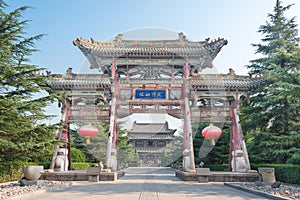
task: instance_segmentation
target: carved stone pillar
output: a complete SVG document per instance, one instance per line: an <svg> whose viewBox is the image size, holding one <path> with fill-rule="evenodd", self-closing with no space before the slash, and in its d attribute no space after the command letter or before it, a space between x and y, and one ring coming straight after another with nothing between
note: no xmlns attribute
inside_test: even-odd
<svg viewBox="0 0 300 200"><path fill-rule="evenodd" d="M193 146L192 130L191 125L191 115L189 99L190 95L189 74L188 62L186 60L185 68L184 72L185 71L182 89L182 97L184 102L183 109L184 122L183 127L183 170L187 172L195 173L194 155Z"/></svg>
<svg viewBox="0 0 300 200"><path fill-rule="evenodd" d="M110 167L113 172L117 171L117 104L119 97L120 90L118 81L116 77L115 68L115 63L113 60L112 67L112 76L113 82L111 88L112 95L111 106L110 125L109 133L110 131L107 147L106 164L109 169Z"/></svg>

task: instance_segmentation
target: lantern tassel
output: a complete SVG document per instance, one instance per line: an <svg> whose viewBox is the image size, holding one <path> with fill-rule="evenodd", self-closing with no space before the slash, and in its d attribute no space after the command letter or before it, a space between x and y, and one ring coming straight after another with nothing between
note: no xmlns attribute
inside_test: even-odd
<svg viewBox="0 0 300 200"><path fill-rule="evenodd" d="M215 146L215 140L214 139L210 139L210 142L211 146Z"/></svg>
<svg viewBox="0 0 300 200"><path fill-rule="evenodd" d="M90 144L90 137L86 137L86 144Z"/></svg>

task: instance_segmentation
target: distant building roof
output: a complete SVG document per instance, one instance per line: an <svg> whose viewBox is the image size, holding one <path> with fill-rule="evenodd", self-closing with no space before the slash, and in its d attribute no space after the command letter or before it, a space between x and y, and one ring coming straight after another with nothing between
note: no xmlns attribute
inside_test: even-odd
<svg viewBox="0 0 300 200"><path fill-rule="evenodd" d="M173 139L173 135L176 131L176 129L169 129L168 123L167 121L163 123L137 123L136 120L133 124L132 129L127 133L130 138L133 139Z"/></svg>
<svg viewBox="0 0 300 200"><path fill-rule="evenodd" d="M163 153L163 152L165 148L161 148L145 147L135 147L135 150L139 153Z"/></svg>

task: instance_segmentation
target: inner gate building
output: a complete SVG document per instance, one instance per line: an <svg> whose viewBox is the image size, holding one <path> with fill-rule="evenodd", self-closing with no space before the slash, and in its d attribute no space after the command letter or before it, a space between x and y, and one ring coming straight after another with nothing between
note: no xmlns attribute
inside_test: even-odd
<svg viewBox="0 0 300 200"><path fill-rule="evenodd" d="M202 70L213 66L213 61L227 41L221 37L215 40L206 39L202 41L191 41L181 32L175 40L124 40L122 34L117 35L114 40L104 42L79 38L72 42L82 52L89 61L91 69L97 69L100 73L90 74L75 74L70 67L65 74L56 74L48 81L53 93L59 91L64 93L64 99L60 102L62 110L62 120L66 122L66 128L59 133L59 139L70 141L69 124L79 122L106 122L110 124L110 134L107 147L106 165L114 171L117 170L117 119L125 117L135 113L147 113L151 112L167 114L182 120L183 124L182 130L183 134L183 170L191 173L195 171L192 131L192 123L206 122L215 123L226 123L231 125L229 161L230 170L235 170L232 164L234 160L235 151L242 152L246 170L250 170L250 165L239 119L238 112L240 104L240 100L249 96L249 90L259 86L264 82L260 79L254 79L247 76L238 76L232 69L226 74L202 74ZM69 169L71 169L70 148L67 144L66 146L56 147L51 165L52 169L55 164L55 155L59 152L64 152Z"/></svg>
<svg viewBox="0 0 300 200"><path fill-rule="evenodd" d="M130 138L131 139L127 142L132 145L134 149L138 154L140 159L140 165L143 166L157 167L162 166L163 156L164 153L171 153L172 149L174 146L174 134L176 131L176 129L169 129L169 125L167 121L163 123L138 123L135 121L132 126L132 128L127 133Z"/></svg>

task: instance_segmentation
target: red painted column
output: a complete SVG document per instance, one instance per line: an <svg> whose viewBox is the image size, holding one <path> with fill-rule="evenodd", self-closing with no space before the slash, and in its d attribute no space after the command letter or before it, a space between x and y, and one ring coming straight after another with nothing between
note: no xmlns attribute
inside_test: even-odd
<svg viewBox="0 0 300 200"><path fill-rule="evenodd" d="M116 77L116 71L115 66L115 62L113 59L111 69L111 76L114 80Z"/></svg>
<svg viewBox="0 0 300 200"><path fill-rule="evenodd" d="M229 169L227 170L232 171L232 161L233 157L232 153L234 149L233 148L233 129L231 124L230 137L230 141L229 145L230 143L229 156ZM232 116L231 111L230 112L230 116Z"/></svg>
<svg viewBox="0 0 300 200"><path fill-rule="evenodd" d="M120 91L119 87L119 83L116 76L115 67L115 63L113 60L112 65L112 77L113 81L111 86L112 98L111 103L110 122L110 130L109 128L110 133L108 142L107 147L106 164L109 169L110 167L112 171L117 171L117 103L119 96Z"/></svg>
<svg viewBox="0 0 300 200"><path fill-rule="evenodd" d="M249 170L251 169L246 146L242 131L242 130L239 118L237 111L238 105L236 105L236 101L232 99L231 104L231 111L232 123L230 139L230 145L231 143L230 150L230 161L229 165L230 170L234 171L237 169L233 169L232 162L232 160L235 160L234 155L232 155L232 152L236 150L242 150L243 154L243 158L245 163L245 170Z"/></svg>
<svg viewBox="0 0 300 200"><path fill-rule="evenodd" d="M117 149L117 140L118 136L117 129L117 104L116 104L113 109L114 109L114 122L113 127L114 125L113 132L113 139L112 143L113 145L112 147L116 149ZM116 102L118 102L120 93L119 85L118 81L115 85L115 93L114 93L116 100Z"/></svg>
<svg viewBox="0 0 300 200"><path fill-rule="evenodd" d="M187 115L186 106L184 103L183 108L183 119L184 117L183 122L183 150L188 149L189 149L188 129L187 124ZM185 92L186 94L186 88L185 84L183 84L182 91L182 96L184 102L185 100L186 96Z"/></svg>
<svg viewBox="0 0 300 200"><path fill-rule="evenodd" d="M239 134L238 126L238 122L236 120L235 112L234 112L237 106L237 104L235 100L233 100L232 103L231 109L232 117L232 121L233 137L233 143L234 141L233 146L234 150L240 150L241 148L241 142Z"/></svg>
<svg viewBox="0 0 300 200"><path fill-rule="evenodd" d="M70 131L70 127L69 122L67 126L68 141L67 145L68 153L68 157L67 155L69 165L68 166L68 170L72 170L72 163L71 154L72 156L71 147L71 142Z"/></svg>
<svg viewBox="0 0 300 200"><path fill-rule="evenodd" d="M200 109L200 117L203 118L204 116L204 111L202 107Z"/></svg>
<svg viewBox="0 0 300 200"><path fill-rule="evenodd" d="M188 94L187 87L188 87L187 83L189 76L188 62L187 58L184 66L184 70L182 90L182 96L184 104L183 109L184 107L184 111L183 115L184 119L183 130L183 149L189 149L189 135L188 119L187 120L188 115L190 115L188 107L189 107L188 103L185 102L188 101Z"/></svg>
<svg viewBox="0 0 300 200"><path fill-rule="evenodd" d="M69 118L71 114L71 101L66 98L65 98L63 103L62 104L62 116L61 121L66 124L63 125L63 130L62 130L59 132L57 137L59 141L60 140L65 141L65 143L63 146L59 147L60 146L55 146L50 165L49 169L54 169L55 165L56 158L59 150L59 148L64 148L68 150L67 158L68 160L68 169L71 170L72 168L71 154L70 141L70 135L69 122Z"/></svg>
<svg viewBox="0 0 300 200"><path fill-rule="evenodd" d="M69 118L71 115L71 103L67 98L65 99L66 113L64 121L66 124L64 126L62 133L63 133L63 137L66 142L66 145L63 146L68 150L68 154L67 156L69 165L68 166L68 170L71 170L72 168L71 152L70 137L70 131Z"/></svg>
<svg viewBox="0 0 300 200"><path fill-rule="evenodd" d="M230 112L230 116L232 120L230 135L230 144L229 161L229 170L233 171L232 166L232 160L234 159L233 155L232 155L235 150L239 150L240 148L240 144L238 135L237 130L237 126L234 113L235 105L236 107L235 100L233 99L231 100L230 101L230 108L231 106Z"/></svg>
<svg viewBox="0 0 300 200"><path fill-rule="evenodd" d="M193 140L192 135L191 120L190 101L189 99L190 95L189 74L189 66L188 61L187 59L184 68L185 72L183 76L182 95L182 99L184 103L183 108L184 123L183 126L183 170L191 173L195 172L194 154L193 147Z"/></svg>
<svg viewBox="0 0 300 200"><path fill-rule="evenodd" d="M187 80L189 77L189 64L187 58L186 60L184 68L185 66L185 70L183 71L185 71L184 76Z"/></svg>

